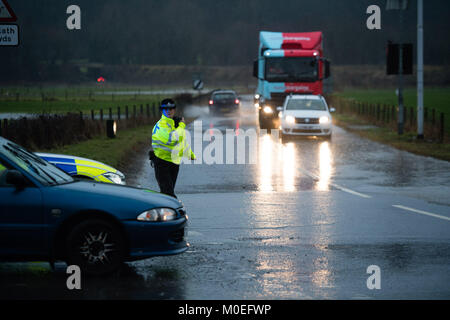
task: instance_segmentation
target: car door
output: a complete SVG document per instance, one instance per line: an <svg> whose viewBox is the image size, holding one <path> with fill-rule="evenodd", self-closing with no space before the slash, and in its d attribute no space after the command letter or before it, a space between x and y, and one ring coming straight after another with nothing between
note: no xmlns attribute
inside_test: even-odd
<svg viewBox="0 0 450 320"><path fill-rule="evenodd" d="M14 169L0 159L0 255L4 257L11 257L22 258L42 256L45 250L44 245L45 228L44 225L42 195L40 189L32 184L20 190L13 186L6 183L6 171Z"/></svg>

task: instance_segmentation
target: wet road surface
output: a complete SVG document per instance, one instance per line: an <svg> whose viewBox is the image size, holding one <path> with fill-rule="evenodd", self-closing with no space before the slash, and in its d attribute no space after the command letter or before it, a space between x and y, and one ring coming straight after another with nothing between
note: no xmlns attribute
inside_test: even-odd
<svg viewBox="0 0 450 320"><path fill-rule="evenodd" d="M198 116L197 121L188 126L192 136L194 152L205 162L213 155L225 160L231 151L224 146L211 153L211 134L239 128L238 134L234 133L231 145L236 145L239 136L256 132L256 143L248 143L243 150L247 164L185 164L181 167L175 192L187 208L190 221L188 236L191 247L186 253L175 256L154 258L127 264L119 274L105 279L84 279L82 291L66 290L66 277L64 263L52 272L46 263L0 264L1 298L170 299L449 299L450 292L450 163L412 154L366 140L334 126L332 141L310 138L295 139L285 142L257 131L257 115L249 97L244 97L240 114L209 117L208 108L193 106L185 110L185 116ZM147 160L147 150L143 150L141 158L135 160L135 165L142 170L127 175L128 184L159 190ZM381 274L381 289L369 290L367 286L367 268L372 265L380 266ZM237 163L238 153L236 148L231 158ZM196 133L203 134L202 139L194 143Z"/></svg>

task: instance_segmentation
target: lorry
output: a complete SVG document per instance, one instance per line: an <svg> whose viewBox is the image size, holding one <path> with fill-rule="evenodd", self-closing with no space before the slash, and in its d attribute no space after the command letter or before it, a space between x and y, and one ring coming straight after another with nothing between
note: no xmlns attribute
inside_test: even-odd
<svg viewBox="0 0 450 320"><path fill-rule="evenodd" d="M323 95L323 80L330 76L330 62L323 57L323 34L319 31L315 32L289 33L261 31L259 37L258 59L254 61L253 70L253 76L258 79L258 84L254 99L255 106L259 111L259 121L261 129L271 129L277 127L278 114L277 107L282 105L287 95L294 94L302 94Z"/></svg>

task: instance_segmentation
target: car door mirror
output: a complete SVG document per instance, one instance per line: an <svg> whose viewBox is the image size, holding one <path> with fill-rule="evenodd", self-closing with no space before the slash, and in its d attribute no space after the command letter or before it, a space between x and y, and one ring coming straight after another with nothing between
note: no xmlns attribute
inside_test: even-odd
<svg viewBox="0 0 450 320"><path fill-rule="evenodd" d="M329 110L330 112L331 113L332 113L336 111L336 109L332 107L331 106Z"/></svg>
<svg viewBox="0 0 450 320"><path fill-rule="evenodd" d="M23 189L25 188L27 184L27 180L26 179L22 174L22 173L16 170L8 170L8 172L6 174L5 180L7 184L15 186L18 189Z"/></svg>
<svg viewBox="0 0 450 320"><path fill-rule="evenodd" d="M278 111L283 111L283 107L281 106L279 106L275 109Z"/></svg>

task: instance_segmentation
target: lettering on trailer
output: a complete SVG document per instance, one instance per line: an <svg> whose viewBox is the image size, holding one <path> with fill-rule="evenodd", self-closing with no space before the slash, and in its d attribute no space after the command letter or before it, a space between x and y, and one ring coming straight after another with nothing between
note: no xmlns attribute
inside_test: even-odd
<svg viewBox="0 0 450 320"><path fill-rule="evenodd" d="M0 0L0 22L13 22L17 21L17 18L14 12L6 0Z"/></svg>
<svg viewBox="0 0 450 320"><path fill-rule="evenodd" d="M17 25L0 25L0 46L18 46L19 44L19 29Z"/></svg>
<svg viewBox="0 0 450 320"><path fill-rule="evenodd" d="M302 37L295 37L287 36L282 39L287 40L304 41L302 40L306 41L310 41L311 39L312 38Z"/></svg>

